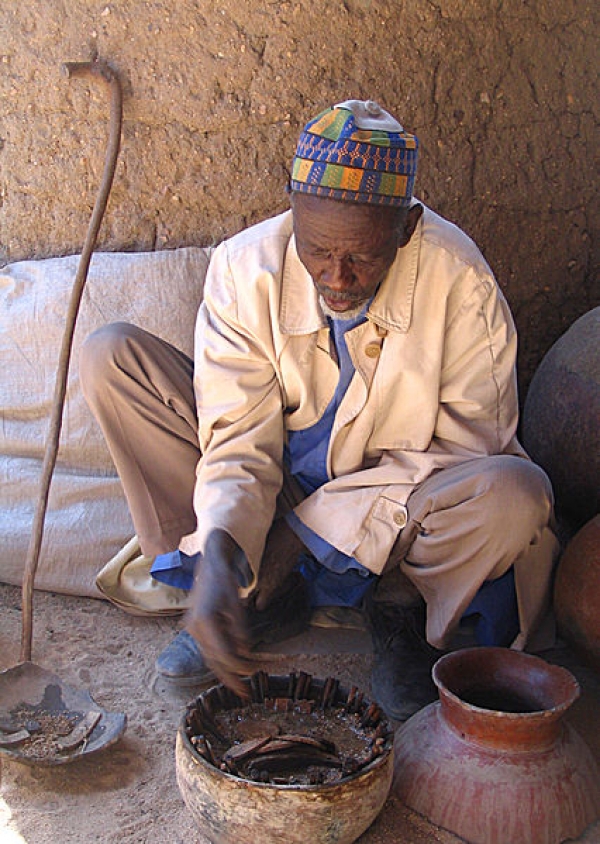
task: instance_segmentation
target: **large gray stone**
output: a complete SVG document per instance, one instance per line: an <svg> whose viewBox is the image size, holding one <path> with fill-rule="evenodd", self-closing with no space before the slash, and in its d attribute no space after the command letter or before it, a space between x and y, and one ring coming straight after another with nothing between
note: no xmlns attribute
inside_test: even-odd
<svg viewBox="0 0 600 844"><path fill-rule="evenodd" d="M600 306L580 317L551 348L544 357L532 380L525 402L522 423L522 440L531 457L546 470L554 487L558 514L575 530L580 527L600 511Z"/></svg>

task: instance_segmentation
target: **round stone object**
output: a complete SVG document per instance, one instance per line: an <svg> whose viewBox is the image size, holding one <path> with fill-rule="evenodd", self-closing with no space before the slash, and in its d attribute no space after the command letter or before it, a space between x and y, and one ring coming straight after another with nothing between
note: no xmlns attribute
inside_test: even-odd
<svg viewBox="0 0 600 844"><path fill-rule="evenodd" d="M557 514L565 519L574 532L600 511L600 306L581 316L551 348L544 357L531 382L524 406L521 432L523 444L533 460L546 471L554 487Z"/></svg>
<svg viewBox="0 0 600 844"><path fill-rule="evenodd" d="M600 671L600 514L591 520L571 539L564 552L558 566L554 590L554 603L558 626L561 633L568 642L585 657L596 670Z"/></svg>

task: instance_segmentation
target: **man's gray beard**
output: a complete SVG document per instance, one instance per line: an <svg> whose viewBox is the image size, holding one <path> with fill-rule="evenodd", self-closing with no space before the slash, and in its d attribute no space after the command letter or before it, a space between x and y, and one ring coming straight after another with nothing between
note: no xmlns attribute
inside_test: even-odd
<svg viewBox="0 0 600 844"><path fill-rule="evenodd" d="M319 293L319 303L324 314L332 319L342 321L349 321L359 316L364 309L366 304L364 301L357 304L356 307L343 311L337 311L330 308L326 303L321 295Z"/></svg>

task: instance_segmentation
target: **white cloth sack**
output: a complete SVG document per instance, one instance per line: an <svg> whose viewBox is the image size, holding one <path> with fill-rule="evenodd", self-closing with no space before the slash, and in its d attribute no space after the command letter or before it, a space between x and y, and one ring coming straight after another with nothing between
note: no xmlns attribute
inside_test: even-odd
<svg viewBox="0 0 600 844"><path fill-rule="evenodd" d="M85 337L96 328L113 321L125 321L140 325L192 355L194 326L210 252L197 246L149 253L96 253L92 260L75 331L58 457L51 485L43 542L35 588L68 594L102 597L95 584L96 573L131 540L134 531L120 483L100 430L88 408L79 386L78 350ZM0 583L21 584L38 496L42 462L46 445L57 367L71 291L80 258L76 256L14 263L0 270Z"/></svg>

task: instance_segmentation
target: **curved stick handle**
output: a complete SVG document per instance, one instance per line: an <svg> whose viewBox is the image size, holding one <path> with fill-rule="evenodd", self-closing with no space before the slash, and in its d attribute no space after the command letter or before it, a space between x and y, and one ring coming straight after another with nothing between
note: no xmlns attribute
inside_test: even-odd
<svg viewBox="0 0 600 844"><path fill-rule="evenodd" d="M33 607L32 599L35 576L38 565L51 480L57 457L74 331L80 303L98 233L106 207L115 172L121 137L122 115L122 94L120 82L116 73L107 63L97 58L90 62L68 63L62 66L68 76L79 76L92 75L99 78L110 86L110 119L109 136L102 180L90 220L71 295L61 347L47 442L43 461L39 497L34 519L22 584L22 617L21 662L31 661L32 647Z"/></svg>

